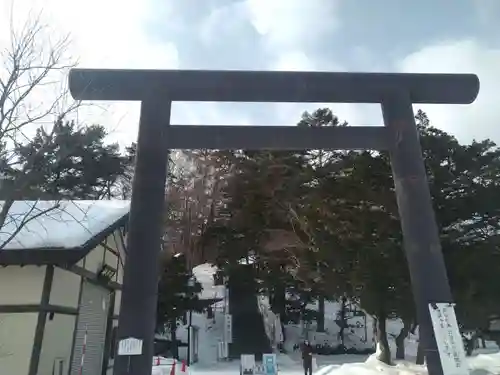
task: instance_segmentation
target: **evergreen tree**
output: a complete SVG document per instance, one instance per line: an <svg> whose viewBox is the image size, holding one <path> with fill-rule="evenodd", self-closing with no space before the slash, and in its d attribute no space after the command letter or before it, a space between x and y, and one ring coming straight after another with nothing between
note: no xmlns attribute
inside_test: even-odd
<svg viewBox="0 0 500 375"><path fill-rule="evenodd" d="M202 291L202 286L194 277L186 265L186 259L183 255L178 255L173 257L164 257L161 267L161 271L159 283L157 311L156 326L156 330L161 333L170 332L170 337L172 344L172 350L174 358L178 358L177 331L178 323L185 315L188 311L193 310L197 311L201 310L198 295Z"/></svg>
<svg viewBox="0 0 500 375"><path fill-rule="evenodd" d="M16 165L25 165L33 156L37 155L31 168L31 180L24 190L19 191L17 199L99 199L110 198L114 196L114 186L120 177L125 173L128 162L127 158L121 155L118 144L105 144L107 133L103 126L97 125L79 127L73 122L61 122L54 127L53 140L49 143L43 139L47 136L42 127L38 129L33 139L26 144L18 144L15 150L17 157L16 164L10 166L9 171L14 180L19 179L21 174L27 172L16 167Z"/></svg>
<svg viewBox="0 0 500 375"><path fill-rule="evenodd" d="M250 251L255 255L257 275L272 297L271 302L275 311L283 311L276 302L285 290L294 290L297 295L311 295L315 298L338 299L346 298L355 301L378 319L378 338L383 350L380 359L390 364L390 355L385 324L388 318L400 318L404 324L396 340L398 358L404 357L404 340L417 323L409 273L405 256L389 158L387 153L368 151L359 152L313 150L305 152L236 152L232 172L224 191L224 215L217 218L207 234L211 241L220 245L218 255L220 265L235 263ZM499 269L500 153L495 144L488 140L463 145L452 135L432 127L425 113L419 111L416 116L423 154L452 290L456 300L459 322L468 329L486 330L492 316L498 316L500 311L493 281ZM305 113L298 126L346 126L327 109L321 109L311 114ZM271 251L266 245L274 233L293 232L297 247L283 242Z"/></svg>

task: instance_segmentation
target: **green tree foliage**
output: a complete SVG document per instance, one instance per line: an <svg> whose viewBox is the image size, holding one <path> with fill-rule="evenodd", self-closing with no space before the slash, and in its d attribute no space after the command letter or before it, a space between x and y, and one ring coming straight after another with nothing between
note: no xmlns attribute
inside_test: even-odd
<svg viewBox="0 0 500 375"><path fill-rule="evenodd" d="M61 122L54 127L53 141L47 145L43 128L38 129L33 139L26 144L18 145L15 151L17 165L25 165L33 156L37 154L32 167L31 182L25 190L18 192L22 195L18 199L32 198L69 199L97 199L110 198L114 196L114 186L120 177L124 175L129 161L125 156L121 155L118 144L105 144L107 133L103 126L97 125L79 127L73 122ZM9 169L15 179L19 179L18 174L25 172L13 166Z"/></svg>
<svg viewBox="0 0 500 375"><path fill-rule="evenodd" d="M224 189L224 208L207 231L207 238L219 245L218 259L221 266L233 263L251 252L256 261L255 266L266 290L273 296L287 290L317 298L336 299L345 297L357 302L379 321L378 338L383 347L382 360L391 362L385 327L386 318L400 318L405 324L397 340L399 357L404 355L404 339L417 322L407 264L405 257L389 157L385 152L312 150L306 152L248 151L234 153L232 172ZM460 322L466 329L487 330L490 318L500 313L494 280L500 269L499 255L500 167L499 149L489 140L462 145L455 137L432 126L424 112L419 111L416 115L424 159L452 289L458 303L457 311ZM327 109L320 109L311 114L305 112L298 126L347 126ZM293 234L294 241L276 240L276 232Z"/></svg>
<svg viewBox="0 0 500 375"><path fill-rule="evenodd" d="M170 332L170 336L173 346L173 354L175 358L178 358L177 340L176 333L179 320L182 319L189 310L199 311L201 308L199 301L198 293L202 291L202 286L193 276L187 266L185 257L181 255L172 257L168 256L164 257L161 266L161 270L159 284L156 323L156 330L161 333Z"/></svg>

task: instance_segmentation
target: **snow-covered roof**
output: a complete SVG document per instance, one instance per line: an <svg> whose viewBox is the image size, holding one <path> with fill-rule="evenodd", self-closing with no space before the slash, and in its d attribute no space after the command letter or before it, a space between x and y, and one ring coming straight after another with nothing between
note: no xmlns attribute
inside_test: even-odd
<svg viewBox="0 0 500 375"><path fill-rule="evenodd" d="M6 250L31 249L47 249L52 248L69 249L81 246L110 227L129 213L130 202L122 200L109 200L91 201L80 200L76 201L15 201L10 209L4 224L0 229L0 249ZM0 201L0 211L3 207L6 201Z"/></svg>

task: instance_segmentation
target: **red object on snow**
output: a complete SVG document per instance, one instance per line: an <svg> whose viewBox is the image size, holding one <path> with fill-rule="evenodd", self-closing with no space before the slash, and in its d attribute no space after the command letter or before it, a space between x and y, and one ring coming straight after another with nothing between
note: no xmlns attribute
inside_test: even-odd
<svg viewBox="0 0 500 375"><path fill-rule="evenodd" d="M174 359L170 373L170 375L175 375L176 369L176 364L175 359Z"/></svg>
<svg viewBox="0 0 500 375"><path fill-rule="evenodd" d="M186 363L183 359L182 363L181 372L185 373L186 371Z"/></svg>
<svg viewBox="0 0 500 375"><path fill-rule="evenodd" d="M159 366L160 364L160 357L158 357L160 356L156 357L156 366Z"/></svg>

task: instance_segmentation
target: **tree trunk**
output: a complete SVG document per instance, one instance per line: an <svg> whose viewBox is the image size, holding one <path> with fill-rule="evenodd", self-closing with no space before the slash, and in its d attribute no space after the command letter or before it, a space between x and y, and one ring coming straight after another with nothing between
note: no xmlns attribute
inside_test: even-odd
<svg viewBox="0 0 500 375"><path fill-rule="evenodd" d="M187 311L183 313L182 320L182 324L185 325L186 325L188 321L187 316L188 312Z"/></svg>
<svg viewBox="0 0 500 375"><path fill-rule="evenodd" d="M170 326L171 346L171 351L173 358L177 359L179 358L178 347L176 331L177 331L177 322L178 321L174 320L170 322Z"/></svg>
<svg viewBox="0 0 500 375"><path fill-rule="evenodd" d="M405 358L405 340L408 336L408 335L411 330L411 322L406 320L403 320L403 326L400 332L396 338L395 340L396 346L396 359L400 360L404 360Z"/></svg>
<svg viewBox="0 0 500 375"><path fill-rule="evenodd" d="M377 320L377 341L378 347L380 351L377 356L378 360L386 364L391 365L391 356L390 349L387 336L386 323L387 317L385 312L381 311L378 315Z"/></svg>
<svg viewBox="0 0 500 375"><path fill-rule="evenodd" d="M320 332L324 332L325 330L325 299L323 295L322 294L319 298L318 302L318 306L317 327L317 331Z"/></svg>
<svg viewBox="0 0 500 375"><path fill-rule="evenodd" d="M284 317L285 313L286 295L284 284L283 286L281 282L279 284L274 287L272 293L271 291L270 301L271 309L275 314L279 314Z"/></svg>
<svg viewBox="0 0 500 375"><path fill-rule="evenodd" d="M472 356L475 346L476 337L474 336L473 336L469 339L470 338L465 338L464 343L465 348L466 356Z"/></svg>
<svg viewBox="0 0 500 375"><path fill-rule="evenodd" d="M419 365L424 365L425 363L425 358L423 344L421 340L419 340L417 351L416 364Z"/></svg>
<svg viewBox="0 0 500 375"><path fill-rule="evenodd" d="M339 337L341 344L341 345L345 347L345 329L347 324L346 319L347 299L344 295L341 299L340 320L340 326Z"/></svg>

